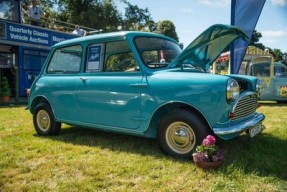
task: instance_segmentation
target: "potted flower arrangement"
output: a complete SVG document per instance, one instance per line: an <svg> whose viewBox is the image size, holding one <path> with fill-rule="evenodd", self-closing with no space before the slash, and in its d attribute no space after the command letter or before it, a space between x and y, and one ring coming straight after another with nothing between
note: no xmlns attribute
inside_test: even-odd
<svg viewBox="0 0 287 192"><path fill-rule="evenodd" d="M10 94L10 90L8 81L6 77L3 77L1 83L1 93L2 101L5 103L9 102Z"/></svg>
<svg viewBox="0 0 287 192"><path fill-rule="evenodd" d="M215 145L216 141L216 139L214 136L210 135L208 135L202 142L202 144L196 147L196 152L193 153L193 160L199 167L204 168L213 168L218 167L222 164L224 157L222 151Z"/></svg>

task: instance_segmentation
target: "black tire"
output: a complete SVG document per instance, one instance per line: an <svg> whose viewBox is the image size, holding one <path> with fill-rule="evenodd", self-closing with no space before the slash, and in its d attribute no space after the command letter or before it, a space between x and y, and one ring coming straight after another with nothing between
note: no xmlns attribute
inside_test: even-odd
<svg viewBox="0 0 287 192"><path fill-rule="evenodd" d="M287 101L277 101L278 104L286 104L287 102Z"/></svg>
<svg viewBox="0 0 287 192"><path fill-rule="evenodd" d="M61 128L61 123L55 121L55 119L52 111L50 106L46 103L41 103L37 105L33 114L33 119L34 127L37 133L42 136L53 135L57 135L59 132Z"/></svg>
<svg viewBox="0 0 287 192"><path fill-rule="evenodd" d="M176 110L176 111L167 115L163 118L159 124L158 131L158 139L161 150L167 155L177 158L186 159L192 158L192 154L195 149L197 145L201 144L202 140L210 133L209 129L205 122L199 117L185 110Z"/></svg>

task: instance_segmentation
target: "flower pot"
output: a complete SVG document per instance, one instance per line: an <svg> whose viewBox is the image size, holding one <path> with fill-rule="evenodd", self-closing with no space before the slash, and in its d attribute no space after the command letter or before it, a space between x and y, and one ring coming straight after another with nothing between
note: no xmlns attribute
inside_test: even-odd
<svg viewBox="0 0 287 192"><path fill-rule="evenodd" d="M4 103L8 103L10 99L10 97L8 96L2 96L2 102Z"/></svg>
<svg viewBox="0 0 287 192"><path fill-rule="evenodd" d="M210 162L202 161L198 161L200 162L195 162L198 167L205 169L209 169L213 168L214 169L220 167L222 165L223 161Z"/></svg>

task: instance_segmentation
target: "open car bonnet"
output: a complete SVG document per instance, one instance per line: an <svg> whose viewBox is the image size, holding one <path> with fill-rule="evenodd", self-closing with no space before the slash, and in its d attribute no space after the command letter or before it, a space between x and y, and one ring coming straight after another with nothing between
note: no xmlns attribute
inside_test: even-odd
<svg viewBox="0 0 287 192"><path fill-rule="evenodd" d="M227 46L237 39L241 38L246 41L249 40L247 34L237 27L229 25L216 24L212 26L207 29L201 34L190 44L185 48L179 56L175 58L175 60L168 66L171 68L185 64L190 64L194 67L198 68L198 67L205 71L207 71L212 64L215 60L222 52Z"/></svg>

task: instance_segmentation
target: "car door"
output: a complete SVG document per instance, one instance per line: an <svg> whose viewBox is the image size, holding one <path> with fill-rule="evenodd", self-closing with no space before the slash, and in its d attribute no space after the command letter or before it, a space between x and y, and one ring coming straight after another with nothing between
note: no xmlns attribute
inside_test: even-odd
<svg viewBox="0 0 287 192"><path fill-rule="evenodd" d="M143 75L138 66L128 46L127 42L123 41L119 42L112 42L105 44L98 44L89 46L87 55L86 73L83 73L77 82L77 102L79 111L80 121L86 124L90 124L94 126L98 125L117 128L137 129L140 124L140 108L141 94ZM106 50L105 54L102 50Z"/></svg>
<svg viewBox="0 0 287 192"><path fill-rule="evenodd" d="M40 89L42 89L51 105L55 114L55 117L59 120L67 122L71 122L75 121L77 117L76 104L76 98L75 94L76 86L76 80L78 79L82 62L82 46L77 45L60 48L55 50L47 68L46 74L41 78L38 82Z"/></svg>

